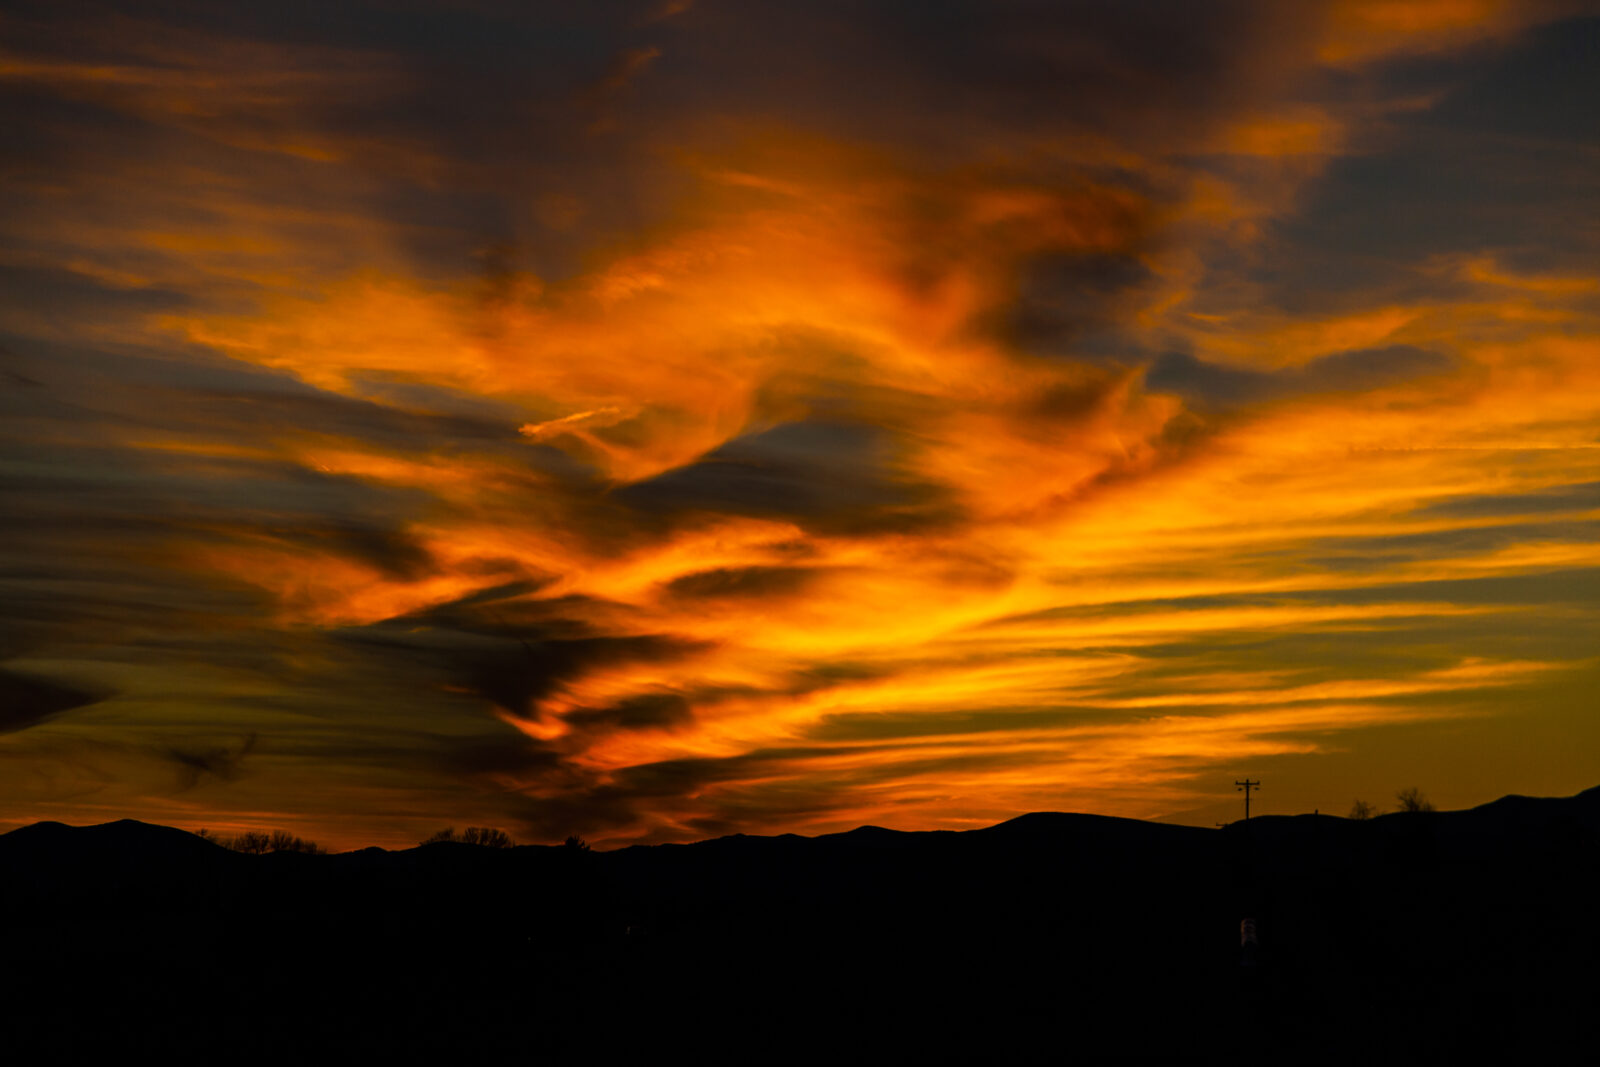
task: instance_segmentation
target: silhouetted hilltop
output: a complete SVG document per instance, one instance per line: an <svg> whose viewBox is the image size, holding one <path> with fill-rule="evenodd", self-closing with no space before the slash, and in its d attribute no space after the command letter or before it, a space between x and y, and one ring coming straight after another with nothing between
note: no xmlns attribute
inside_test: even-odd
<svg viewBox="0 0 1600 1067"><path fill-rule="evenodd" d="M209 1057L249 1033L252 1054L467 1059L511 1055L607 1062L678 1056L705 1062L968 1062L1202 1060L1252 1056L1285 1062L1528 1060L1596 1040L1586 975L1600 945L1591 897L1600 869L1600 788L1569 798L1508 797L1469 811L1388 815L1358 823L1331 816L1262 816L1220 831L1087 815L1035 813L979 830L908 832L872 827L815 837L734 835L688 845L637 846L604 853L535 845L501 850L454 843L330 855L233 853L179 830L128 821L78 828L47 822L0 835L0 905L18 920L0 990L14 1032L40 1038L27 1062L76 1062L110 1044ZM1241 946L1241 920L1253 919L1258 945Z"/></svg>
<svg viewBox="0 0 1600 1067"><path fill-rule="evenodd" d="M1114 836L1121 835L1174 840L1210 832L1200 828L1117 817L1075 813L1040 812L1022 815L994 826L971 832L986 834L1005 834L1020 837L1028 836L1042 838L1072 835Z"/></svg>
<svg viewBox="0 0 1600 1067"><path fill-rule="evenodd" d="M15 856L30 854L41 858L56 854L64 856L70 851L93 850L103 855L190 856L222 851L216 844L183 830L125 819L114 822L83 827L73 827L57 822L41 822L0 835L2 855Z"/></svg>

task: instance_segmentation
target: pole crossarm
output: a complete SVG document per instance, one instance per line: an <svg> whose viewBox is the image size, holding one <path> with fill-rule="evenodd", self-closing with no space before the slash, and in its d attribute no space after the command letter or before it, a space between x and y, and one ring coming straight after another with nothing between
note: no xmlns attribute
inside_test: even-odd
<svg viewBox="0 0 1600 1067"><path fill-rule="evenodd" d="M1242 790L1244 794L1245 812L1245 820L1248 821L1250 814L1250 797L1252 790L1259 789L1261 782L1258 780L1247 779L1235 782L1237 789Z"/></svg>

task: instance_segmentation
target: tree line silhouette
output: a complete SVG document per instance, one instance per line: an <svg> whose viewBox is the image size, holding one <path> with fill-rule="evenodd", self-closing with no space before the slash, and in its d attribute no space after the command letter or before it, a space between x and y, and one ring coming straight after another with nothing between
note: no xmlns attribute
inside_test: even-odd
<svg viewBox="0 0 1600 1067"><path fill-rule="evenodd" d="M326 854L326 848L316 843L282 830L275 830L269 833L261 831L246 831L233 836L221 835L206 829L199 829L196 835L230 850L247 854L263 854L271 852L290 852L317 855Z"/></svg>
<svg viewBox="0 0 1600 1067"><path fill-rule="evenodd" d="M459 834L452 826L434 834L422 841L421 845L455 842L492 848L512 848L515 843L505 831L496 828L478 827L468 827Z"/></svg>
<svg viewBox="0 0 1600 1067"><path fill-rule="evenodd" d="M195 831L196 836L233 851L248 854L287 852L321 855L328 853L324 846L282 830L266 831L246 831L230 836L203 828ZM515 841L502 829L470 826L459 832L453 827L444 828L423 840L420 844L457 843L500 849L515 847ZM586 851L590 847L577 837L569 837L565 843L567 847Z"/></svg>

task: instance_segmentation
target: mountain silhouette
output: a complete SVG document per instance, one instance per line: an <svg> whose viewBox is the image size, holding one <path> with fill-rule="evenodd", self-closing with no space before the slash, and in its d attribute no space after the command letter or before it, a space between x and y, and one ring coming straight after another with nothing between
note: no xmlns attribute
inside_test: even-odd
<svg viewBox="0 0 1600 1067"><path fill-rule="evenodd" d="M1260 816L1219 831L1089 815L1034 812L982 830L909 832L873 827L814 837L734 835L701 842L589 852L550 845L492 849L454 843L328 855L234 853L180 830L128 821L77 828L46 822L0 835L0 901L14 930L0 987L8 1044L25 1063L69 1062L135 1048L199 1057L473 1059L510 1055L602 1063L674 1058L720 1063L1200 1062L1245 1056L1295 1063L1513 1061L1549 1059L1598 1045L1589 1002L1600 927L1590 900L1600 866L1600 788L1569 798L1506 797L1470 811L1393 814L1357 823L1332 816Z"/></svg>

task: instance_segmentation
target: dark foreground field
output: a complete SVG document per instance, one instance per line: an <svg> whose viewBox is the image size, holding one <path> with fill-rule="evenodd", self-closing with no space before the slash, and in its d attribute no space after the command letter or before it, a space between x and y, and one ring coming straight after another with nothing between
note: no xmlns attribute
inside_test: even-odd
<svg viewBox="0 0 1600 1067"><path fill-rule="evenodd" d="M1324 816L1264 817L1216 831L1078 815L1032 814L980 832L901 833L871 828L813 839L748 837L602 853L536 846L502 851L449 843L399 852L239 855L178 830L129 822L82 828L42 823L0 837L2 1045L11 1063L75 1062L141 1048L178 1062L601 1062L859 1063L1232 1061L1245 1063L1535 1062L1599 1057L1600 788L1566 800L1510 797L1468 812L1394 815L1359 823ZM1260 953L1245 967L1239 939L1241 919L1256 919Z"/></svg>

